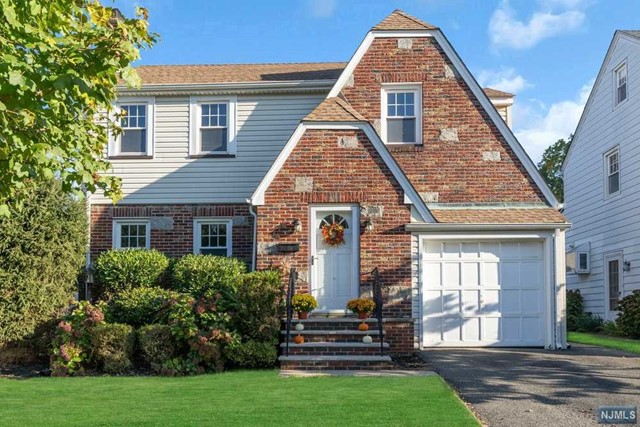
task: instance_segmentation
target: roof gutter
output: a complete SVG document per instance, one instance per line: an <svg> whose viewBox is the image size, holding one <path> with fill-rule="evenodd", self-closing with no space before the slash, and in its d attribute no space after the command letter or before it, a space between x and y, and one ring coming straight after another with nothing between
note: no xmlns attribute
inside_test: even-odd
<svg viewBox="0 0 640 427"><path fill-rule="evenodd" d="M128 87L124 85L117 85L117 91L121 94L126 94L133 93L138 94L151 92L159 94L170 94L179 93L192 94L198 92L225 91L260 90L283 90L326 91L332 87L336 80L330 80L300 80L292 81L248 82L212 83L159 84L144 84L138 89Z"/></svg>
<svg viewBox="0 0 640 427"><path fill-rule="evenodd" d="M571 223L485 223L479 224L475 223L410 223L405 225L405 230L410 232L451 231L511 231L534 230L547 230L566 229L571 227Z"/></svg>

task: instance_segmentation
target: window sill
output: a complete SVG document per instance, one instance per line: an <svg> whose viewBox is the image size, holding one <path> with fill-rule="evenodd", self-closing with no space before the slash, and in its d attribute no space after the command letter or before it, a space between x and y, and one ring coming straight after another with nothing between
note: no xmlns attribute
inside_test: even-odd
<svg viewBox="0 0 640 427"><path fill-rule="evenodd" d="M123 159L153 159L153 155L114 155L107 157L110 159L120 160Z"/></svg>
<svg viewBox="0 0 640 427"><path fill-rule="evenodd" d="M201 154L192 154L188 157L197 159L198 158L233 158L237 156L235 154L225 153L203 153Z"/></svg>

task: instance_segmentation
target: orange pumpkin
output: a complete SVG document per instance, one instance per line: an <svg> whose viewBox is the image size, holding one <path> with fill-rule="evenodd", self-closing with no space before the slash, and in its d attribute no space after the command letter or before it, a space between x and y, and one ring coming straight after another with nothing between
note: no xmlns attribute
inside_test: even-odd
<svg viewBox="0 0 640 427"><path fill-rule="evenodd" d="M369 329L369 327L367 323L363 322L359 324L358 329L358 330L363 331L368 331Z"/></svg>
<svg viewBox="0 0 640 427"><path fill-rule="evenodd" d="M294 343L299 344L305 343L304 342L304 337L300 335L298 335L294 337Z"/></svg>

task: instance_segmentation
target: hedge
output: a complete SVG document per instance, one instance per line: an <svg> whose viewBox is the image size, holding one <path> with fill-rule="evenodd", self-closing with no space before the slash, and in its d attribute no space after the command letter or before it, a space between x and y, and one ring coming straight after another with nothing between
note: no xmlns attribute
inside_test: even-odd
<svg viewBox="0 0 640 427"><path fill-rule="evenodd" d="M161 252L153 250L112 250L102 253L94 263L95 272L94 277L102 298L107 299L119 292L140 287L153 287L162 285L165 279L169 265L169 258Z"/></svg>

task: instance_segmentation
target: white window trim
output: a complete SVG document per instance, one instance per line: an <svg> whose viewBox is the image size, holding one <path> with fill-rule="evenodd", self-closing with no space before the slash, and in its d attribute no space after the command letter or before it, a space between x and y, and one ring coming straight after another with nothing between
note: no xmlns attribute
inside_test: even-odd
<svg viewBox="0 0 640 427"><path fill-rule="evenodd" d="M422 95L422 83L387 83L382 85L381 90L381 124L380 128L381 134L381 138L385 144L392 145L421 145L423 137L422 132L423 124ZM387 141L387 93L392 92L411 92L415 92L414 100L415 98L416 130L416 142L391 142Z"/></svg>
<svg viewBox="0 0 640 427"><path fill-rule="evenodd" d="M236 114L237 96L216 97L206 96L190 96L190 105L189 118L190 122L189 131L189 152L190 156L235 156L237 152L236 123ZM223 152L210 152L201 150L200 131L201 104L212 103L227 103L227 151Z"/></svg>
<svg viewBox="0 0 640 427"><path fill-rule="evenodd" d="M629 98L629 71L627 65L627 60L626 58L618 64L613 70L612 73L613 101L614 109L621 105L625 104ZM626 72L626 98L622 101L618 102L618 72L624 68Z"/></svg>
<svg viewBox="0 0 640 427"><path fill-rule="evenodd" d="M146 142L146 152L142 153L121 153L120 148L121 135L115 136L110 133L109 136L108 157L129 157L133 158L146 157L153 157L154 153L155 115L155 97L119 97L114 107L114 114L111 120L116 121L115 115L120 113L120 106L134 104L146 104L147 108L146 117L147 141Z"/></svg>
<svg viewBox="0 0 640 427"><path fill-rule="evenodd" d="M604 195L605 199L617 196L621 193L621 159L619 145L607 151L603 154L604 183ZM609 158L613 153L617 153L618 159L618 191L613 193L609 193L609 184L608 179L610 175L609 172Z"/></svg>
<svg viewBox="0 0 640 427"><path fill-rule="evenodd" d="M150 233L151 229L150 220L147 218L119 218L113 220L112 229L112 249L121 249L120 243L121 241L121 225L146 225L146 242L145 249L150 249L150 239L151 235Z"/></svg>
<svg viewBox="0 0 640 427"><path fill-rule="evenodd" d="M227 229L226 243L227 245L227 257L231 257L233 252L232 244L233 242L233 223L232 218L220 217L202 217L193 219L193 254L200 254L201 229L200 224L227 224Z"/></svg>

